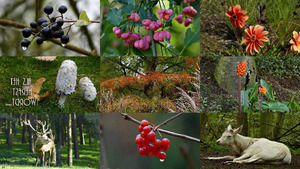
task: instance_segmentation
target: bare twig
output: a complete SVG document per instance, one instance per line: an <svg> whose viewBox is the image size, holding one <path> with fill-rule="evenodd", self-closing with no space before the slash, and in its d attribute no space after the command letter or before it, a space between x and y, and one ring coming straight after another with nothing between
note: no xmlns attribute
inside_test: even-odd
<svg viewBox="0 0 300 169"><path fill-rule="evenodd" d="M154 132L155 131L160 127L164 125L178 117L182 115L184 113L180 113L174 116L169 119L168 119L162 123L158 125L154 128Z"/></svg>
<svg viewBox="0 0 300 169"><path fill-rule="evenodd" d="M193 141L200 143L200 139L189 136L182 134L177 133L166 130L161 129L157 129L157 131L158 131L165 134L172 136L181 138ZM137 120L125 113L120 113L126 121L127 120L131 121L139 125L140 123L141 122ZM154 128L150 126L151 130L152 129Z"/></svg>

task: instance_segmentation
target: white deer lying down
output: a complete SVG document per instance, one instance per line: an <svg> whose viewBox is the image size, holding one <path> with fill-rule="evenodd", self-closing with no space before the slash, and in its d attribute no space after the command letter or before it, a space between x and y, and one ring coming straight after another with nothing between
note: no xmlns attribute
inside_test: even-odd
<svg viewBox="0 0 300 169"><path fill-rule="evenodd" d="M228 148L230 152L232 152L234 156L214 157L209 157L206 159L216 160L220 159L229 160L234 160L227 162L238 163L255 163L278 164L291 164L291 154L289 148L283 144L263 138L256 138L246 137L238 134L241 130L243 126L233 130L230 124L222 135L220 139L216 140L218 145L222 145Z"/></svg>

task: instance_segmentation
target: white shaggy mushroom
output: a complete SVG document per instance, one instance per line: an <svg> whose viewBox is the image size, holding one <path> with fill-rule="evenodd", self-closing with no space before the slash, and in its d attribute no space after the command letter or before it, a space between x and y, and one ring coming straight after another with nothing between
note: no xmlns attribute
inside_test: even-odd
<svg viewBox="0 0 300 169"><path fill-rule="evenodd" d="M60 95L59 101L58 104L62 107L64 107L64 103L66 99L67 95L71 94L76 91L75 90L77 75L77 67L74 61L70 60L65 60L61 65L61 66L58 72L56 80L56 85L55 89L56 93Z"/></svg>
<svg viewBox="0 0 300 169"><path fill-rule="evenodd" d="M79 84L82 94L85 100L89 101L93 101L96 97L97 93L96 92L96 87L95 89L94 85L91 80L87 77L84 77L80 79Z"/></svg>

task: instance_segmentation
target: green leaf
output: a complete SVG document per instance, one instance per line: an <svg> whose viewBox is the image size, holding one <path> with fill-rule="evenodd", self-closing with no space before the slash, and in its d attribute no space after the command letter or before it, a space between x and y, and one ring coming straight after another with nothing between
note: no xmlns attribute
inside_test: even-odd
<svg viewBox="0 0 300 169"><path fill-rule="evenodd" d="M111 8L109 11L109 13L107 15L107 21L112 24L116 26L119 26L120 23L126 19L123 19L122 16L122 11L115 8Z"/></svg>
<svg viewBox="0 0 300 169"><path fill-rule="evenodd" d="M91 22L88 17L86 13L87 12L83 10L80 14L79 19L75 24L76 27L85 26L86 26L91 23Z"/></svg>
<svg viewBox="0 0 300 169"><path fill-rule="evenodd" d="M248 95L250 101L252 102L252 100L257 93L258 89L258 82L256 82L254 83L248 87L246 91L247 91Z"/></svg>
<svg viewBox="0 0 300 169"><path fill-rule="evenodd" d="M191 28L187 28L189 29L186 31L184 42L184 46L181 52L182 53L186 48L190 46L194 43L199 41L200 39L200 18L199 18L195 20L193 24L195 27L195 32L192 31Z"/></svg>
<svg viewBox="0 0 300 169"><path fill-rule="evenodd" d="M276 100L274 98L273 91L271 85L267 83L267 82L262 79L260 80L260 84L266 88L267 90L266 97L267 97L271 100Z"/></svg>
<svg viewBox="0 0 300 169"><path fill-rule="evenodd" d="M247 109L249 105L249 100L247 91L242 90L241 93L241 104L242 112L246 112Z"/></svg>
<svg viewBox="0 0 300 169"><path fill-rule="evenodd" d="M269 101L267 102L263 102L262 108L263 107L265 109L272 110L274 112L289 112L289 110L286 104L282 103L278 101Z"/></svg>
<svg viewBox="0 0 300 169"><path fill-rule="evenodd" d="M299 104L295 99L294 102L291 103L290 106L291 111L297 113L295 112L300 112L300 108Z"/></svg>
<svg viewBox="0 0 300 169"><path fill-rule="evenodd" d="M123 14L130 15L134 9L134 6L132 5L125 5L127 6L123 6L121 9Z"/></svg>
<svg viewBox="0 0 300 169"><path fill-rule="evenodd" d="M164 41L166 43L166 47L165 45L166 49L172 49L176 47L170 44L170 40L167 38L165 38Z"/></svg>
<svg viewBox="0 0 300 169"><path fill-rule="evenodd" d="M138 56L152 56L152 54L153 56L152 51L150 47L148 50L142 50L136 49L134 46L133 49L133 53L137 55Z"/></svg>
<svg viewBox="0 0 300 169"><path fill-rule="evenodd" d="M133 0L115 0L113 1L125 4L133 4Z"/></svg>

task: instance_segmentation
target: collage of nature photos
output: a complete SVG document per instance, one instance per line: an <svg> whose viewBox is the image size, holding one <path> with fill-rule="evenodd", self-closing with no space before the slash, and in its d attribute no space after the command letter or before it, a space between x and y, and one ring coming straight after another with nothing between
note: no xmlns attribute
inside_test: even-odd
<svg viewBox="0 0 300 169"><path fill-rule="evenodd" d="M299 168L300 162L299 132L300 128L300 69L299 48L300 41L298 35L300 31L298 9L300 5L299 1L281 1L253 0L249 1L235 0L221 1L212 0L208 1L200 1L200 80L200 168L207 168L211 169L218 168Z"/></svg>
<svg viewBox="0 0 300 169"><path fill-rule="evenodd" d="M200 58L200 0L102 0L22 1L16 0L8 1L0 0L0 140L0 168L34 168L38 167L61 168L95 168L99 169L118 168L180 169L185 168L195 169L200 168Z"/></svg>

